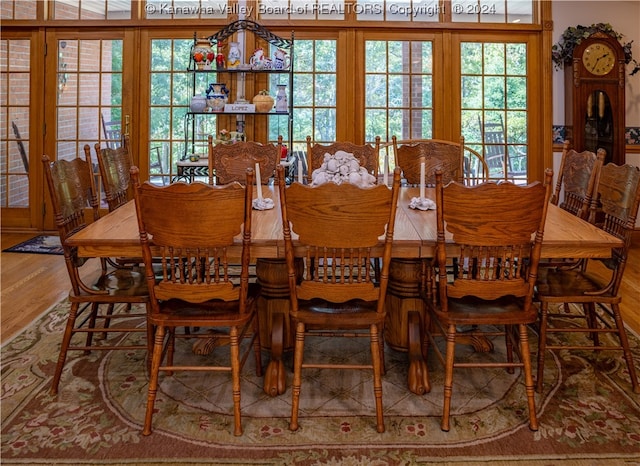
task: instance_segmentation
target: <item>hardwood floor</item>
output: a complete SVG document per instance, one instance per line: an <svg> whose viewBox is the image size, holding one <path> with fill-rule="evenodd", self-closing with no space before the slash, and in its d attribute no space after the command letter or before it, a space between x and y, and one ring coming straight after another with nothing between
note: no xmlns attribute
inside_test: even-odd
<svg viewBox="0 0 640 466"><path fill-rule="evenodd" d="M0 339L4 341L17 333L38 316L60 301L68 294L69 280L63 258L57 255L3 253L0 256L1 269L0 282L1 286ZM625 321L636 333L640 333L640 238L636 238L631 250L622 286L623 301L622 308ZM31 234L3 233L1 239L2 250L34 236ZM97 259L94 264L87 264L87 273L94 273L100 268ZM596 271L607 271L599 264L594 264Z"/></svg>

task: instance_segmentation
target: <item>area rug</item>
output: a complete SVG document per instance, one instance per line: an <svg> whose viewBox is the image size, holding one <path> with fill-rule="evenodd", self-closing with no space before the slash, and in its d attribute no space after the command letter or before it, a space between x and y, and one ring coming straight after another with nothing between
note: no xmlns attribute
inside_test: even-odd
<svg viewBox="0 0 640 466"><path fill-rule="evenodd" d="M70 353L57 398L49 395L48 390L57 356L68 303L64 301L33 323L24 332L2 345L2 464L54 464L139 465L164 464L259 465L468 465L491 461L496 464L547 465L640 465L640 396L632 393L624 360L617 352L593 354L579 351L550 353L545 371L544 392L536 397L540 428L536 433L528 429L522 376L499 369L484 371L459 369L454 376L451 432L439 430L443 372L436 360L428 360L433 391L421 397L407 391L407 355L387 348L383 386L386 430L382 435L375 431L375 412L369 371L306 371L302 387L299 431L288 431L291 390L273 399L262 392L262 378L256 377L253 364L248 361L243 372L242 388L243 436L232 436L233 418L229 374L179 373L161 378L151 436L140 435L146 402L147 376L143 351L95 351L88 355L78 352ZM306 346L308 356L341 359L346 355L365 360L368 350L366 339L349 339L337 346L335 341L320 338ZM217 347L211 355L196 355L187 341L178 344L176 355L204 365L226 355L227 347ZM476 354L471 348L459 347L463 358L500 357L504 350L501 340L494 342L495 354ZM640 368L640 345L637 336L630 335L636 364Z"/></svg>
<svg viewBox="0 0 640 466"><path fill-rule="evenodd" d="M62 255L64 252L58 236L48 235L39 235L2 251L5 252L30 253L33 254L47 254Z"/></svg>

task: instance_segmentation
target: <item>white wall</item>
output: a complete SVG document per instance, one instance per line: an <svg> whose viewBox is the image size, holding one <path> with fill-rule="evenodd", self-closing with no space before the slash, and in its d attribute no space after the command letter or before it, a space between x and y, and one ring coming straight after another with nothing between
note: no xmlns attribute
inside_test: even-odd
<svg viewBox="0 0 640 466"><path fill-rule="evenodd" d="M589 0L575 1L553 0L552 10L554 26L553 35L553 40L556 44L566 27L579 25L588 26L595 23L609 23L616 32L624 35L622 42L626 43L633 40L632 53L634 59L640 63L640 0L632 1ZM640 71L631 77L627 72L625 93L626 109L626 126L640 126ZM553 125L564 125L564 70L554 70L553 81ZM640 167L640 153L627 153L625 162ZM559 169L561 153L554 153L554 175ZM640 217L636 223L636 228L640 228ZM632 65L628 65L629 72Z"/></svg>

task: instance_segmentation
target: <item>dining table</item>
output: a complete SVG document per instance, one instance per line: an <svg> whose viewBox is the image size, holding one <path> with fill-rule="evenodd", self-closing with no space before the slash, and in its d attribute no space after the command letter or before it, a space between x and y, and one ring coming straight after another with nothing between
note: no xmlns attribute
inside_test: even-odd
<svg viewBox="0 0 640 466"><path fill-rule="evenodd" d="M423 334L428 318L424 300L425 262L434 257L437 231L435 210L418 210L410 207L412 198L419 196L419 187L401 187L396 215L386 304L387 314L384 331L385 341L392 349L407 352L409 363L408 389L419 395L429 390L428 372L422 348ZM264 376L264 391L273 397L285 391L286 374L282 358L284 352L293 348L294 334L288 319L289 299L288 279L284 257L284 241L277 186L271 185L262 186L263 197L273 199L274 208L252 211L251 256L256 264L256 275L262 291L258 304L261 344L271 354ZM612 249L624 246L622 240L550 203L548 210L541 252L541 258L606 258L611 256ZM141 249L135 205L132 200L121 207L101 217L67 239L68 245L76 247L79 257L141 257ZM482 342L470 342L477 351L486 351L491 349ZM426 187L424 196L435 200L435 189ZM456 247L451 237L447 236L452 248ZM237 242L239 251L242 238L239 234ZM213 215L204 211L201 215ZM169 214L166 221L172 221ZM257 191L254 186L254 198Z"/></svg>

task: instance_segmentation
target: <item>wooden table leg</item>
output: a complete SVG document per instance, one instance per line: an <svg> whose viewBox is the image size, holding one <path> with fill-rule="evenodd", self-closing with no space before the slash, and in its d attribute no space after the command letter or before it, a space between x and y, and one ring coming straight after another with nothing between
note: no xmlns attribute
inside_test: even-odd
<svg viewBox="0 0 640 466"><path fill-rule="evenodd" d="M424 333L419 312L415 311L410 311L408 315L409 371L408 369L408 387L411 392L420 395L430 392L431 389L428 374L428 370L426 360L426 356L424 353Z"/></svg>
<svg viewBox="0 0 640 466"><path fill-rule="evenodd" d="M284 259L258 259L256 263L256 273L258 282L261 286L261 295L257 302L261 343L262 347L270 352L270 359L266 368L263 384L263 391L270 396L277 396L286 392L286 372L282 358L284 351L293 349L294 333L290 326L289 311L289 291L287 267ZM298 273L302 273L302 264L300 260Z"/></svg>
<svg viewBox="0 0 640 466"><path fill-rule="evenodd" d="M390 266L389 283L386 302L387 312L387 317L385 325L385 342L395 350L407 352L409 365L408 378L408 387L411 392L421 395L430 391L430 386L424 344L424 326L429 324L429 318L421 292L424 275L424 265L421 259L392 259Z"/></svg>

